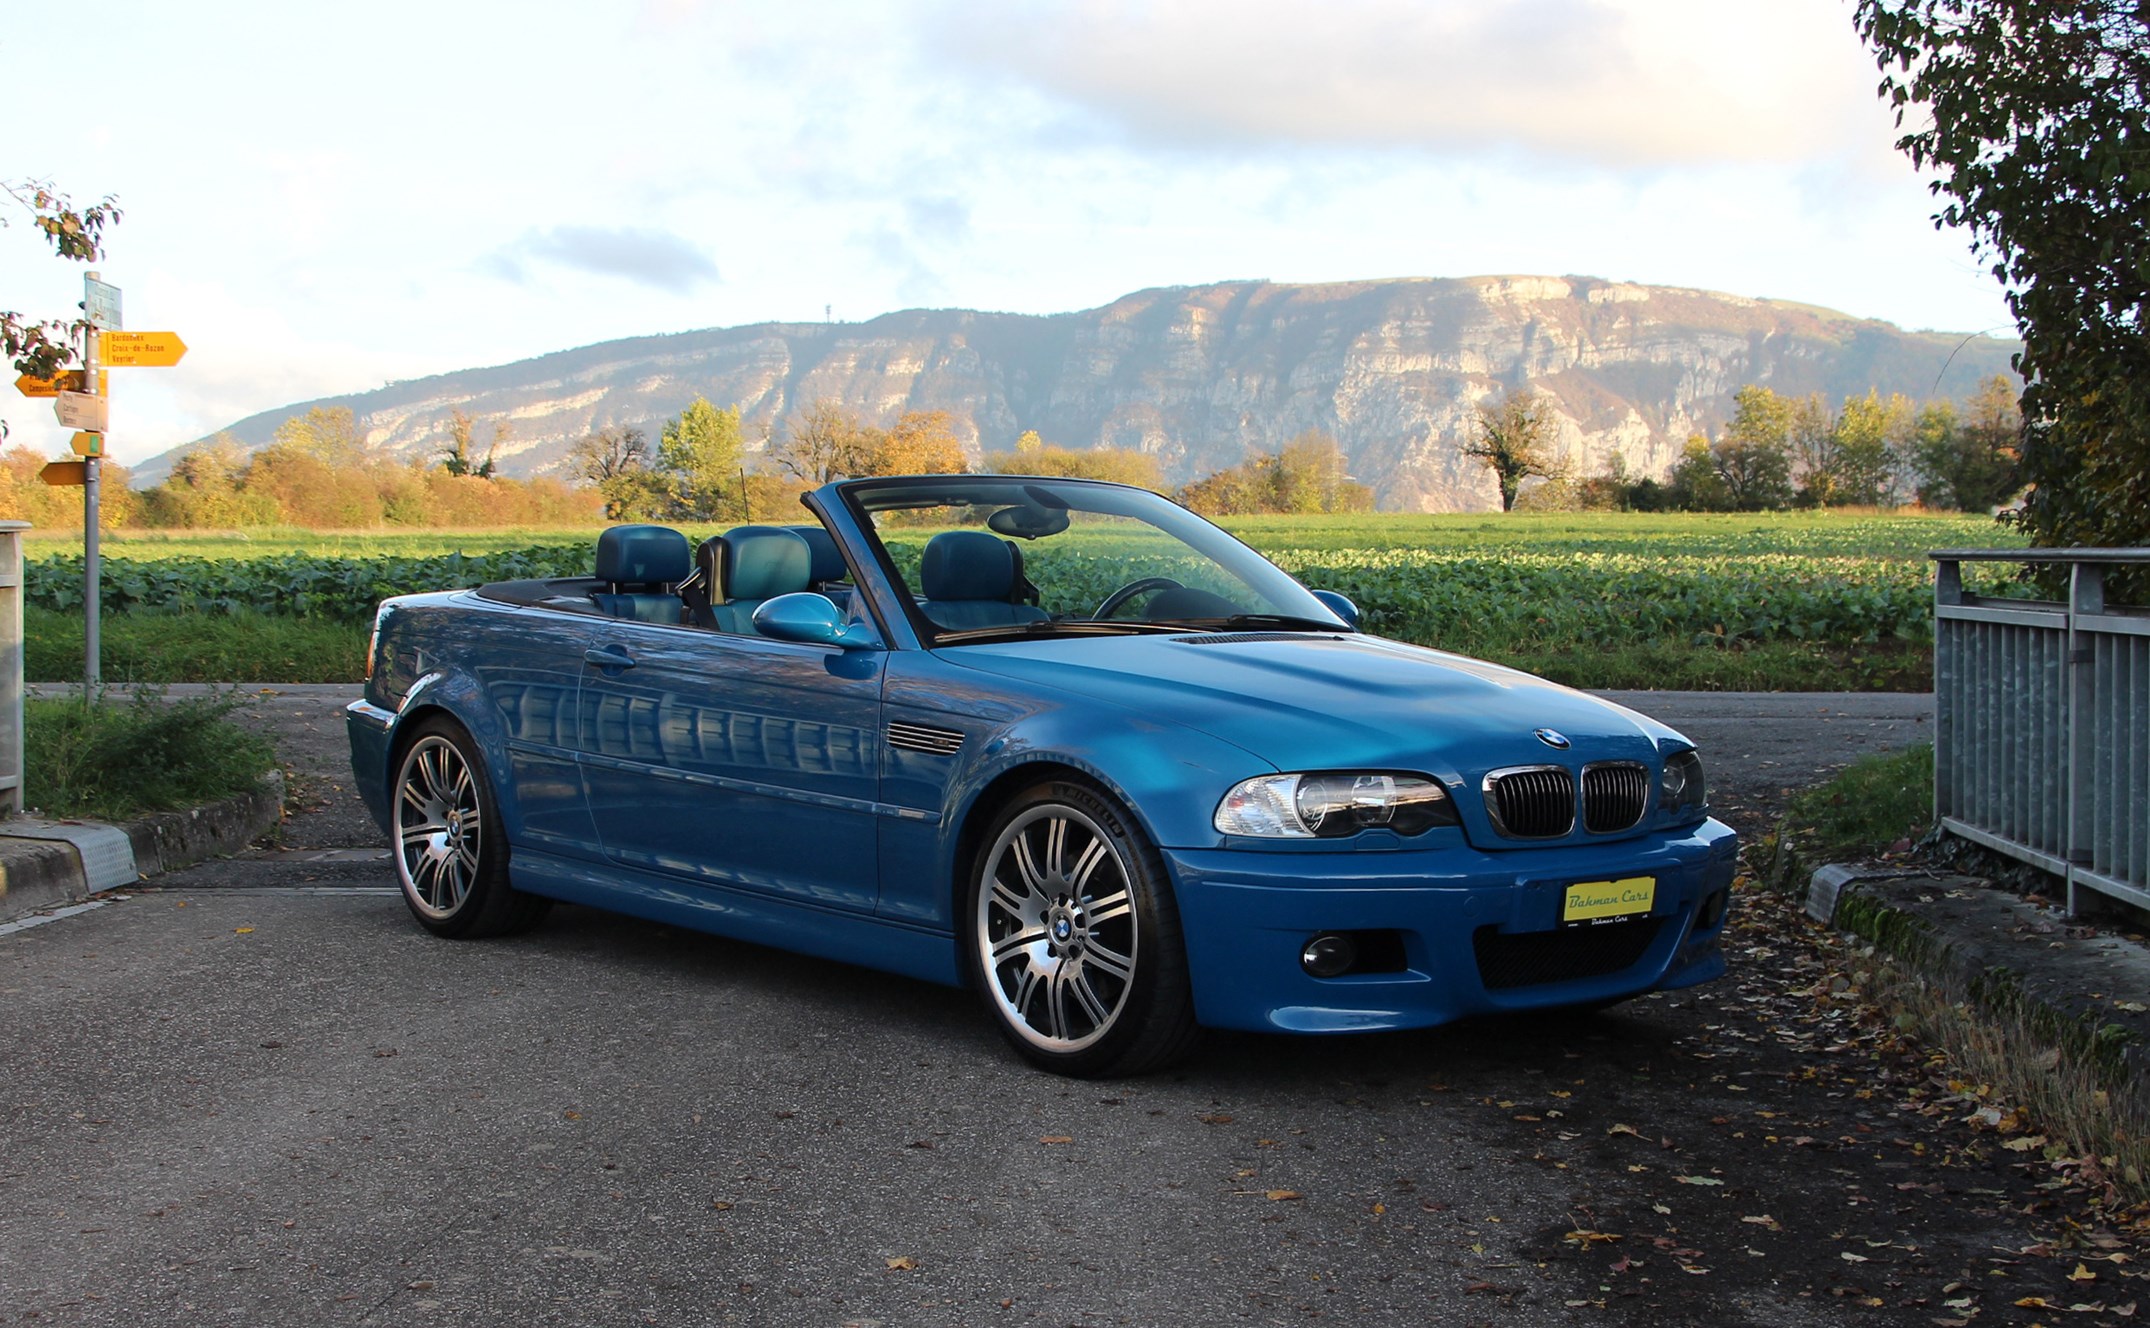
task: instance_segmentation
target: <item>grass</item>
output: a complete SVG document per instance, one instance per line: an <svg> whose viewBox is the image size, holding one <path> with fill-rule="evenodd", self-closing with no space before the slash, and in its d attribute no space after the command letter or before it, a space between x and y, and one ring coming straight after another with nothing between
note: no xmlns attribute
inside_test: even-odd
<svg viewBox="0 0 2150 1328"><path fill-rule="evenodd" d="M362 677L369 624L245 613L143 613L101 615L101 675L109 683L232 682L358 682ZM27 682L81 682L84 662L84 615L25 607L24 669Z"/></svg>
<svg viewBox="0 0 2150 1328"><path fill-rule="evenodd" d="M1931 744L1919 744L1899 751L1864 756L1828 781L1794 795L1788 806L1784 829L1809 861L1819 863L1879 854L1905 839L1918 840L1933 824L1934 753Z"/></svg>
<svg viewBox="0 0 2150 1328"><path fill-rule="evenodd" d="M26 803L47 815L118 819L144 812L195 806L258 789L275 758L269 742L232 724L227 716L244 702L236 694L168 702L152 691L138 691L129 703L103 697L86 704L81 698L25 701L24 747Z"/></svg>

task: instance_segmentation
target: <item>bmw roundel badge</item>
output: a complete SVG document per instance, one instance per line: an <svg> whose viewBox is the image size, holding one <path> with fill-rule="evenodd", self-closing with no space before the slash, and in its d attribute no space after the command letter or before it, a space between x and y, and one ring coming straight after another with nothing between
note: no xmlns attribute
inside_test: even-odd
<svg viewBox="0 0 2150 1328"><path fill-rule="evenodd" d="M1542 727L1534 730L1534 734L1540 741L1557 750L1567 750L1571 745L1570 741L1565 735L1554 729Z"/></svg>

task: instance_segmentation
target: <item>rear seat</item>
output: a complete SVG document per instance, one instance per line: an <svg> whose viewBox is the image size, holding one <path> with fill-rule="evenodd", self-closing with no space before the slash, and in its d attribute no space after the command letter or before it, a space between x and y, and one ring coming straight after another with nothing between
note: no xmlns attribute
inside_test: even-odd
<svg viewBox="0 0 2150 1328"><path fill-rule="evenodd" d="M613 617L653 623L680 624L684 605L676 587L691 571L691 551L686 537L677 530L654 525L638 524L609 527L598 538L595 576L606 588L589 596L601 611Z"/></svg>

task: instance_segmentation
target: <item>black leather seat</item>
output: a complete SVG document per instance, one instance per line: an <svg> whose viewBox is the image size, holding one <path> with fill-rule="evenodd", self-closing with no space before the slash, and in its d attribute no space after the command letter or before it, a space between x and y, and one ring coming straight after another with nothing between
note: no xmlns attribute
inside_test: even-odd
<svg viewBox="0 0 2150 1328"><path fill-rule="evenodd" d="M1046 620L1049 614L1026 600L1033 592L1022 572L1020 553L1012 543L984 531L949 531L932 537L923 552L920 570L921 610L938 625L950 630L996 627Z"/></svg>
<svg viewBox="0 0 2150 1328"><path fill-rule="evenodd" d="M684 535L674 529L653 525L640 524L609 527L598 538L595 577L605 588L590 595L600 610L614 617L657 623L680 624L684 605L675 587L691 570L690 546Z"/></svg>
<svg viewBox="0 0 2150 1328"><path fill-rule="evenodd" d="M794 525L785 528L796 532L808 543L811 559L809 577L809 584L817 589L829 583L846 582L849 577L848 569L834 538L824 527L817 525Z"/></svg>
<svg viewBox="0 0 2150 1328"><path fill-rule="evenodd" d="M724 535L705 540L695 553L695 562L712 599L706 610L696 609L697 620L706 611L708 618L699 624L732 633L753 634L752 611L768 598L809 589L813 558L808 543L797 530L759 525L737 527Z"/></svg>

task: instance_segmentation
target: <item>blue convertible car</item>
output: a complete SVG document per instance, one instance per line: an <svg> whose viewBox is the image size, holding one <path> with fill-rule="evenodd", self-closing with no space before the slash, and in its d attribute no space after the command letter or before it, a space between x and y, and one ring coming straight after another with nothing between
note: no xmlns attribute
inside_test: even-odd
<svg viewBox="0 0 2150 1328"><path fill-rule="evenodd" d="M813 524L743 526L696 546L663 526L618 525L600 537L590 578L509 582L385 601L375 621L365 697L347 712L358 785L392 841L401 890L420 924L441 936L472 937L525 927L562 899L973 989L1013 1047L1043 1067L1075 1075L1134 1073L1184 1056L1202 1027L1311 1033L1423 1027L1478 1013L1599 1004L1718 977L1735 835L1708 815L1700 759L1682 736L1636 713L1514 671L1359 633L1349 600L1306 588L1216 527L1152 492L1080 480L964 475L844 481L806 496Z"/></svg>

